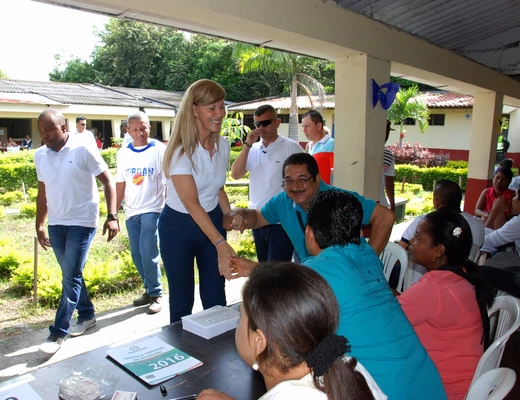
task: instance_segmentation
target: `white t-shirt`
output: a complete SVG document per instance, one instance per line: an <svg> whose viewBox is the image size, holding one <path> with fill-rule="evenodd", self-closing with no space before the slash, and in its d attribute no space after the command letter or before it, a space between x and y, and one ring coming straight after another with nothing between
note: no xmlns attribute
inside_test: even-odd
<svg viewBox="0 0 520 400"><path fill-rule="evenodd" d="M501 228L494 230L486 228L486 234L484 239L484 243L481 250L492 254L497 248L506 244L514 242L517 248L520 249L520 217L516 216L504 224Z"/></svg>
<svg viewBox="0 0 520 400"><path fill-rule="evenodd" d="M391 207L385 195L385 177L388 176L395 177L395 168L394 163L395 165L393 153L386 147L384 149L384 157L383 164L382 181L380 195L380 204L388 208Z"/></svg>
<svg viewBox="0 0 520 400"><path fill-rule="evenodd" d="M226 175L229 164L230 148L229 142L225 139L220 138L219 149L215 143L215 152L212 157L200 144L192 155L192 158L196 168L194 169L186 153L179 157L181 147L176 149L172 158L169 169L169 175L192 175L196 185L200 204L206 212L212 211L218 204L218 195L219 191L224 185L226 181ZM167 189L166 204L171 208L179 212L188 213L177 193L169 176L167 182Z"/></svg>
<svg viewBox="0 0 520 400"><path fill-rule="evenodd" d="M254 143L249 152L246 164L246 169L250 172L249 201L249 208L254 209L260 209L269 200L277 194L284 190L281 185L283 177L283 164L288 157L293 154L303 152L302 147L295 141L279 135L278 138L267 147L264 146L262 141Z"/></svg>
<svg viewBox="0 0 520 400"><path fill-rule="evenodd" d="M48 225L58 225L92 227L97 227L99 196L98 189L94 178L109 169L96 147L89 146L77 135L69 135L68 139L64 146L57 152L45 146L40 147L36 152L34 158L38 180L44 183L48 210Z"/></svg>
<svg viewBox="0 0 520 400"><path fill-rule="evenodd" d="M128 146L129 144L133 142L133 139L129 133L127 131L124 136L122 146L120 147L124 148Z"/></svg>
<svg viewBox="0 0 520 400"><path fill-rule="evenodd" d="M315 387L312 374L308 374L301 379L285 381L278 384L261 397L259 400L286 400L290 399L313 400L327 400L327 397L325 393ZM369 373L358 361L355 369L364 376L375 400L386 400L387 396L382 391Z"/></svg>
<svg viewBox="0 0 520 400"><path fill-rule="evenodd" d="M77 132L77 129L74 133L74 135L84 140L89 145L91 145L98 149L97 145L96 140L92 132L86 129L81 133Z"/></svg>
<svg viewBox="0 0 520 400"><path fill-rule="evenodd" d="M162 169L163 156L166 146L162 143L152 139L147 146L141 146L134 148L131 144L125 148L121 148L117 153L117 169L116 182L125 182L125 218L128 219L133 216L151 212L161 213L165 200L165 184Z"/></svg>
<svg viewBox="0 0 520 400"><path fill-rule="evenodd" d="M473 247L468 258L471 260L475 260L479 253L484 241L484 225L480 218L475 217L465 212L460 213L465 219L470 227L473 239ZM401 240L409 243L414 236L417 227L425 215L417 216L404 232ZM413 283L417 282L427 272L426 268L419 264L413 263L412 282Z"/></svg>

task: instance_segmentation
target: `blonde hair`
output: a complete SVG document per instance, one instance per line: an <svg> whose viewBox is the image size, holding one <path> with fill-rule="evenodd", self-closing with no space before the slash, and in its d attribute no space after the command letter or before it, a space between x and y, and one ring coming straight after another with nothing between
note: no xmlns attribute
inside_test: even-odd
<svg viewBox="0 0 520 400"><path fill-rule="evenodd" d="M173 154L178 147L181 147L179 158L185 153L195 169L192 157L199 143L199 134L195 122L195 116L193 110L193 105L201 105L203 106L213 104L224 99L226 94L224 88L219 84L211 80L206 79L202 79L193 83L186 91L176 116L173 128L172 138L168 143L164 154L163 169L164 173L169 177L169 168L172 161ZM212 137L213 143L219 145L220 132L213 132Z"/></svg>

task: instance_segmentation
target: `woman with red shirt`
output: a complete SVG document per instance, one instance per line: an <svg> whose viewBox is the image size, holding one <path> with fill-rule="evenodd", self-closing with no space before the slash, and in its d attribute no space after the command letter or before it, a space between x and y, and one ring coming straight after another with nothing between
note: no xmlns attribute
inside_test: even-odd
<svg viewBox="0 0 520 400"><path fill-rule="evenodd" d="M449 210L440 210L428 214L418 226L409 248L410 255L413 262L423 265L428 271L423 278L397 298L422 344L438 369L449 400L463 400L468 390L478 363L488 343L489 337L489 323L486 306L491 306L493 299L492 290L484 285L477 265L468 260L473 241L469 225L460 214Z"/></svg>
<svg viewBox="0 0 520 400"><path fill-rule="evenodd" d="M478 217L482 217L486 220L492 208L494 201L499 198L503 198L507 200L509 204L506 210L506 221L511 214L510 204L515 192L508 188L512 180L513 175L511 169L505 167L501 167L496 170L493 180L493 186L484 190L481 194L476 204L475 215Z"/></svg>

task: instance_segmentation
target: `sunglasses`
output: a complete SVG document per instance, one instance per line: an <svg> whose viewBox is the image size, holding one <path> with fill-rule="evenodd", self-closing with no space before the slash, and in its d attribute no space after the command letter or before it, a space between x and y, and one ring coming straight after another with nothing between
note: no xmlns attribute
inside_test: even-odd
<svg viewBox="0 0 520 400"><path fill-rule="evenodd" d="M260 126L266 127L271 124L274 120L275 119L268 119L270 120L254 121L254 123L253 123L256 128L260 128Z"/></svg>
<svg viewBox="0 0 520 400"><path fill-rule="evenodd" d="M79 125L83 126L86 126L88 124L85 123L83 123Z"/></svg>

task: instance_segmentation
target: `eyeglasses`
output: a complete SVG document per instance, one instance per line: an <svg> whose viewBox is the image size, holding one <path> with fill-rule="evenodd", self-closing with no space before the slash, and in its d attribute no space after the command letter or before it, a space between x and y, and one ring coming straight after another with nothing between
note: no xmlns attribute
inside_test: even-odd
<svg viewBox="0 0 520 400"><path fill-rule="evenodd" d="M282 187L292 186L296 183L302 186L306 186L307 182L313 177L311 176L310 176L306 178L302 177L299 177L295 180L288 178L282 179Z"/></svg>
<svg viewBox="0 0 520 400"><path fill-rule="evenodd" d="M254 121L254 123L253 123L256 128L260 128L260 126L266 127L271 124L274 120L275 119L268 119L270 120Z"/></svg>
<svg viewBox="0 0 520 400"><path fill-rule="evenodd" d="M85 123L83 123L79 125L83 126L86 126L88 124Z"/></svg>

